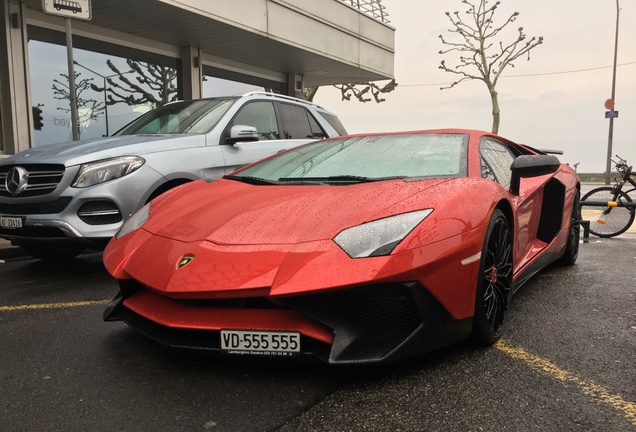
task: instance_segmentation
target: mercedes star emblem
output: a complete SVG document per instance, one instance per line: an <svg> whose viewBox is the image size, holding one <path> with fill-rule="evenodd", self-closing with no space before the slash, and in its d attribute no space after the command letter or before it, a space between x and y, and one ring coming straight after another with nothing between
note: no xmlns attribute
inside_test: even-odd
<svg viewBox="0 0 636 432"><path fill-rule="evenodd" d="M28 184L28 171L21 167L13 167L8 171L7 176L5 182L5 189L14 196L18 195L20 193L25 190Z"/></svg>

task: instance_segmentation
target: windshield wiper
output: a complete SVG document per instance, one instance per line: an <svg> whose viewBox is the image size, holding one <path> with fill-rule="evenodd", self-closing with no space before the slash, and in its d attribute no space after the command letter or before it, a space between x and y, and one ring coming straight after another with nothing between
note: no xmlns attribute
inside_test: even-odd
<svg viewBox="0 0 636 432"><path fill-rule="evenodd" d="M246 176L226 175L222 177L225 179L235 180L254 185L272 185L277 184L277 182L256 177Z"/></svg>
<svg viewBox="0 0 636 432"><path fill-rule="evenodd" d="M354 182L361 183L382 181L387 180L401 179L408 178L405 176L383 177L377 178L373 178L361 176L349 175L338 175L336 176L314 177L283 177L278 179L279 182L298 182L302 181L313 182L327 182L331 181L336 182Z"/></svg>

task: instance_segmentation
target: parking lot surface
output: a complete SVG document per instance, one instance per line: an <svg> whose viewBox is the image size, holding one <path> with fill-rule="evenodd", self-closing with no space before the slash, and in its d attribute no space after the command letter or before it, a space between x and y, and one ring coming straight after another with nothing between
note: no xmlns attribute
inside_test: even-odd
<svg viewBox="0 0 636 432"><path fill-rule="evenodd" d="M536 275L517 293L509 310L504 340L492 347L482 348L462 343L424 357L384 366L333 368L323 365L214 357L164 348L142 337L121 323L103 323L102 310L118 289L102 266L100 253L86 254L65 266L51 266L33 259L0 255L0 431L16 431L408 431L532 431L636 431L636 236L630 234L611 239L591 238L582 244L578 263L572 267L552 266Z"/></svg>

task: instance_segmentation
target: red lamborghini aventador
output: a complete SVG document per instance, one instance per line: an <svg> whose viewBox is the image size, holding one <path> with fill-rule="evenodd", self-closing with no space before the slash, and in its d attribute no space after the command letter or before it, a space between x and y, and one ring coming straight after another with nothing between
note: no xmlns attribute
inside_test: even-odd
<svg viewBox="0 0 636 432"><path fill-rule="evenodd" d="M226 355L317 358L335 364L390 361L420 354L469 337L482 344L494 343L500 336L511 296L530 276L554 261L573 265L579 248L579 181L574 171L554 156L485 132L457 129L349 136L318 141L278 154L211 182L197 181L178 187L154 200L129 219L104 251L105 268L119 281L120 291L104 313L105 321L120 320L149 337L170 346L207 350Z"/></svg>

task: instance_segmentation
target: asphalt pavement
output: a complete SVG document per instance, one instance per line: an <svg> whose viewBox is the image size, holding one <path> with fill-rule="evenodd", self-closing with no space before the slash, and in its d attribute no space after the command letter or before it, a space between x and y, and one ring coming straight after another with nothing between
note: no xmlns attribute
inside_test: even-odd
<svg viewBox="0 0 636 432"><path fill-rule="evenodd" d="M0 261L0 431L182 432L405 431L582 431L617 432L636 431L636 269L636 235L630 234L610 239L593 238L582 242L579 259L574 266L550 266L533 277L516 295L507 314L504 339L493 347L477 347L464 342L422 357L384 366L335 368L322 365L217 357L169 349L141 336L122 323L103 323L102 312L117 290L117 284L105 271L99 253L84 254L66 265L51 265L26 257Z"/></svg>

